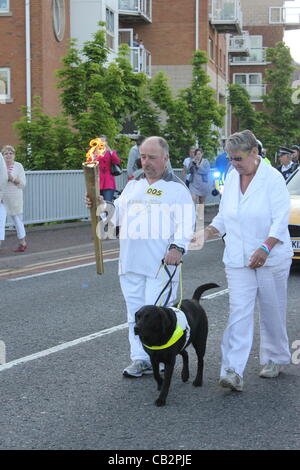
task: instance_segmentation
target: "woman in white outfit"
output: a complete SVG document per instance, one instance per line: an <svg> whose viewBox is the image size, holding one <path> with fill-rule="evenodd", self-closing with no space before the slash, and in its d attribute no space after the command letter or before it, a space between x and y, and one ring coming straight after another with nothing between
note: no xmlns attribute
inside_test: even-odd
<svg viewBox="0 0 300 470"><path fill-rule="evenodd" d="M17 236L19 243L18 247L13 251L18 252L24 252L27 247L26 240L26 234L23 222L23 190L26 183L26 179L24 169L21 163L15 161L15 149L11 146L7 145L2 148L2 153L6 163L8 178L8 182L4 191L3 197L3 201L7 211L7 215L11 215L17 232Z"/></svg>
<svg viewBox="0 0 300 470"><path fill-rule="evenodd" d="M290 204L289 196L284 179L276 169L265 163L258 153L257 141L252 132L247 130L229 136L226 147L233 169L227 176L218 214L205 230L205 240L217 234L224 236L225 246L223 260L226 272L229 290L230 313L227 327L224 333L221 347L222 359L220 385L238 391L243 390L243 373L252 347L255 303L257 298L260 312L260 361L264 366L260 373L260 377L272 378L278 376L283 365L290 363L289 345L286 328L287 284L291 262L292 252L288 228Z"/></svg>
<svg viewBox="0 0 300 470"><path fill-rule="evenodd" d="M3 201L3 195L6 185L7 185L8 177L6 165L1 153L0 154L0 249L1 247L2 241L4 240L5 236L5 228L6 214L6 210Z"/></svg>

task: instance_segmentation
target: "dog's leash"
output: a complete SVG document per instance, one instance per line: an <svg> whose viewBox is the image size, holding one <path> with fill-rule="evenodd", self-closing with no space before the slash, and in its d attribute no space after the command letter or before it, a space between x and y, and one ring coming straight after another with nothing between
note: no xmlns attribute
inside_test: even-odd
<svg viewBox="0 0 300 470"><path fill-rule="evenodd" d="M172 292L172 281L176 273L178 266L177 264L172 274L170 272L167 265L164 262L164 260L162 260L161 264L157 273L157 276L162 266L164 267L164 271L168 274L169 278L167 283L166 284L163 288L155 302L154 305L156 305L159 300L170 284L170 288L166 299L164 303L163 307L167 306L168 303L170 299ZM180 270L179 274L180 280L179 279L180 289L180 299L177 308L180 308L182 300L182 260L180 263ZM161 304L158 305L161 306Z"/></svg>

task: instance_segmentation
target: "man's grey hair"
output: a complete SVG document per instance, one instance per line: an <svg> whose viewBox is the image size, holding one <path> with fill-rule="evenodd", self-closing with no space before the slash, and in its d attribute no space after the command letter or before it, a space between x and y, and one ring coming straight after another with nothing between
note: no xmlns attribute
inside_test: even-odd
<svg viewBox="0 0 300 470"><path fill-rule="evenodd" d="M249 130L244 130L244 131L233 133L227 140L225 148L226 152L230 154L237 151L241 151L246 152L251 151L254 147L258 148L258 143L254 134Z"/></svg>
<svg viewBox="0 0 300 470"><path fill-rule="evenodd" d="M166 156L169 156L169 146L167 142L164 138L157 136L150 136L152 137L148 137L142 142L144 143L151 139L157 139L158 141L159 146L162 148L163 152Z"/></svg>

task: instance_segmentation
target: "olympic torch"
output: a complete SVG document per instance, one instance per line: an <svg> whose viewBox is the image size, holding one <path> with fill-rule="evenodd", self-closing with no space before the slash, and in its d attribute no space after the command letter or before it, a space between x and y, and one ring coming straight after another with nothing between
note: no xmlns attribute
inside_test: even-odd
<svg viewBox="0 0 300 470"><path fill-rule="evenodd" d="M102 156L105 152L105 144L100 138L96 138L89 141L90 148L86 154L86 161L82 164L84 173L87 195L92 202L92 206L90 209L91 220L94 243L96 263L96 270L97 274L104 274L104 269L102 247L102 243L98 233L97 232L97 225L98 221L97 216L97 207L99 204L99 162L93 159L97 156Z"/></svg>

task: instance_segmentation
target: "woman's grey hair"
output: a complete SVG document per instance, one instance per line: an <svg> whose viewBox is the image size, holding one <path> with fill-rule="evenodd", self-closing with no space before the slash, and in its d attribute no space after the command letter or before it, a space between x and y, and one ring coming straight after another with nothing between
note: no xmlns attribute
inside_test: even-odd
<svg viewBox="0 0 300 470"><path fill-rule="evenodd" d="M254 147L258 148L258 144L255 135L249 130L244 130L244 131L233 133L227 140L225 148L226 152L230 154L231 153L238 151L245 151L243 152L251 151Z"/></svg>

